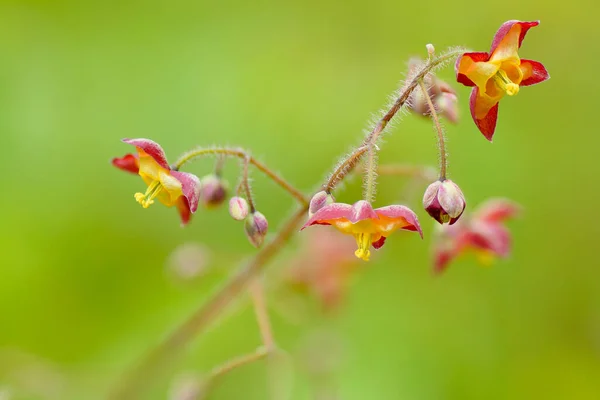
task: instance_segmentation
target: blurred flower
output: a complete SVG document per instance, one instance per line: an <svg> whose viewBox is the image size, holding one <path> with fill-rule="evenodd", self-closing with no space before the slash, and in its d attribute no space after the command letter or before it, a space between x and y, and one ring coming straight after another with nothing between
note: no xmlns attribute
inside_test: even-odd
<svg viewBox="0 0 600 400"><path fill-rule="evenodd" d="M188 281L202 276L207 273L210 261L210 250L204 245L197 243L186 243L179 246L172 252L167 261L167 271L174 278L181 281Z"/></svg>
<svg viewBox="0 0 600 400"><path fill-rule="evenodd" d="M457 61L455 67L457 81L467 86L474 86L470 99L470 109L474 122L486 138L491 141L495 130L498 110L498 104L505 94L512 96L518 94L520 86L529 86L549 79L549 75L544 66L539 62L519 58L518 51L527 32L531 28L539 25L539 21L527 22L512 20L504 23L496 33L493 39L490 52L473 52L463 54Z"/></svg>
<svg viewBox="0 0 600 400"><path fill-rule="evenodd" d="M315 295L325 310L334 310L343 299L349 278L359 260L351 253L355 248L355 242L350 238L330 230L320 229L308 232L303 237L303 244L293 259L285 279L293 288Z"/></svg>
<svg viewBox="0 0 600 400"><path fill-rule="evenodd" d="M217 207L223 203L227 196L227 183L220 177L214 174L210 174L203 177L200 182L201 187L200 196L200 201L204 207L209 208Z"/></svg>
<svg viewBox="0 0 600 400"><path fill-rule="evenodd" d="M452 225L459 219L463 212L466 205L464 196L460 188L453 181L449 180L439 181L439 180L429 185L425 192L423 199L423 206L428 213L432 217L441 224L448 223Z"/></svg>
<svg viewBox="0 0 600 400"><path fill-rule="evenodd" d="M474 250L482 264L490 264L496 256L504 258L508 256L511 246L511 240L510 233L503 224L505 220L515 217L521 209L518 205L508 200L502 199L493 199L484 203L470 216L451 226L442 226L434 245L434 271L438 273L443 272L451 261L468 250Z"/></svg>
<svg viewBox="0 0 600 400"><path fill-rule="evenodd" d="M326 206L317 211L307 222L302 229L315 224L324 225L332 225L343 233L350 234L355 237L358 248L355 252L355 256L365 261L369 261L371 244L376 250L383 246L387 237L397 229L401 229L419 232L423 236L416 214L407 207L399 205L392 205L380 208L374 210L369 202L362 200L352 205L341 203L334 203Z"/></svg>
<svg viewBox="0 0 600 400"><path fill-rule="evenodd" d="M245 230L247 238L254 247L259 248L262 244L267 233L268 227L268 222L265 216L261 213L257 211L254 211L247 216L245 222Z"/></svg>
<svg viewBox="0 0 600 400"><path fill-rule="evenodd" d="M191 214L195 212L198 206L200 187L199 179L193 174L182 172L172 169L167 162L163 149L154 141L147 139L123 139L123 141L136 147L137 155L128 154L123 157L113 159L112 164L117 167L128 172L139 174L148 186L146 193L136 193L135 198L145 209L154 203L155 198L168 207L177 206L183 225L188 224Z"/></svg>
<svg viewBox="0 0 600 400"><path fill-rule="evenodd" d="M245 219L249 213L250 209L247 201L243 197L235 196L230 199L229 204L229 213L232 218L238 221L241 221Z"/></svg>
<svg viewBox="0 0 600 400"><path fill-rule="evenodd" d="M425 82L428 94L437 112L452 123L458 123L458 111L456 91L448 83L437 78L430 74L425 77ZM422 91L417 89L412 92L409 103L410 109L420 116L428 116L430 112L428 103ZM414 58L409 61L409 74L417 69L417 67L424 62L419 59Z"/></svg>

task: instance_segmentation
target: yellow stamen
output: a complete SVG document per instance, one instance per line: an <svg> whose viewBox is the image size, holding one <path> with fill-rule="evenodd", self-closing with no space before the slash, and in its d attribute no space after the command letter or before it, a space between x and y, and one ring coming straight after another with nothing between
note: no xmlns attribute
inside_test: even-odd
<svg viewBox="0 0 600 400"><path fill-rule="evenodd" d="M154 203L154 199L163 189L162 184L158 180L151 183L145 193L136 193L134 196L137 202L141 204L143 208L147 208Z"/></svg>
<svg viewBox="0 0 600 400"><path fill-rule="evenodd" d="M358 248L355 252L355 256L365 261L369 261L369 258L371 253L369 249L371 245L371 234L367 233L360 233L355 236Z"/></svg>
<svg viewBox="0 0 600 400"><path fill-rule="evenodd" d="M495 82L502 90L506 92L507 95L511 96L516 95L519 91L519 85L511 81L504 70L500 69L493 77Z"/></svg>

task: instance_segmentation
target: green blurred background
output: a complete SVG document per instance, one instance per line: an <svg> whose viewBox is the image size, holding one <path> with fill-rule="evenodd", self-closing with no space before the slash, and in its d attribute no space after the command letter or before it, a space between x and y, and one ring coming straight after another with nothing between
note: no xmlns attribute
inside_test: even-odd
<svg viewBox="0 0 600 400"><path fill-rule="evenodd" d="M491 145L477 131L468 114L468 88L459 87L462 123L448 128L451 177L462 186L470 208L490 196L506 196L524 205L524 217L510 223L515 242L512 258L481 269L473 258L461 258L441 277L431 276L429 247L434 226L415 200L412 205L422 219L426 237L398 233L372 263L355 275L345 303L336 314L324 316L313 306L299 324L280 311L273 313L274 330L280 345L294 355L313 330L326 330L341 347L333 379L340 399L600 399L600 275L598 251L600 228L594 217L599 198L597 113L600 34L592 0L564 2L531 1L475 2L342 1L265 2L67 1L2 1L0 8L0 136L3 195L0 200L0 399L105 399L112 384L215 290L235 263L254 252L237 223L224 210L198 212L190 226L181 230L175 210L156 205L144 211L133 199L133 192L144 190L141 180L110 167L109 160L131 150L119 141L122 137L146 137L161 142L171 160L195 145L228 144L245 146L303 190L311 191L343 152L358 141L367 120L381 107L402 78L409 55L424 55L426 42L440 50L455 44L486 51L498 26L507 19L542 20L524 41L521 57L543 61L553 79L502 102L495 140ZM170 373L153 384L147 398L163 399L180 373L203 373L222 361L255 348L260 340L248 299L241 299L209 332L195 340ZM386 140L381 161L436 165L435 138L428 122L408 115ZM211 249L210 274L189 284L173 281L166 272L167 259L181 243L201 243ZM264 365L259 363L226 376L210 399L267 399ZM259 207L268 217L273 231L291 209L294 202L256 172L254 186ZM294 362L292 399L313 399L310 377ZM404 180L381 179L378 206L397 201ZM360 194L360 179L355 179L337 194L340 201L353 202ZM270 265L272 275L287 267L287 253ZM211 171L207 160L190 167L200 176ZM235 183L236 162L229 163L226 174ZM439 74L451 82L451 67Z"/></svg>

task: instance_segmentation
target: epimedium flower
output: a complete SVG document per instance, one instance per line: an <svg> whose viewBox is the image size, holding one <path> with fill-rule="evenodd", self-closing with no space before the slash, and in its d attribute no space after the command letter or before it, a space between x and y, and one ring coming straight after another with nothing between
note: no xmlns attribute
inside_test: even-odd
<svg viewBox="0 0 600 400"><path fill-rule="evenodd" d="M464 85L473 87L470 98L470 110L473 119L478 128L487 139L491 142L496 126L499 102L505 95L514 96L519 92L521 86L527 86L539 83L549 79L549 74L540 62L519 58L518 51L525 36L529 29L539 25L539 21L526 22L515 20L504 22L495 35L489 52L474 52L464 53L457 61L455 67L457 81Z"/></svg>
<svg viewBox="0 0 600 400"><path fill-rule="evenodd" d="M430 216L441 224L448 223L452 225L458 220L464 211L466 204L464 196L460 188L452 181L448 179L441 181L439 180L429 185L424 194L423 202L423 206Z"/></svg>
<svg viewBox="0 0 600 400"><path fill-rule="evenodd" d="M365 261L369 261L371 245L376 249L381 248L390 234L399 229L419 232L422 238L422 232L416 214L407 207L400 205L394 205L373 209L370 203L364 200L360 200L353 205L341 203L332 203L321 208L311 216L302 229L316 224L321 225L332 225L341 232L354 236L358 247L355 252L355 256Z"/></svg>
<svg viewBox="0 0 600 400"><path fill-rule="evenodd" d="M477 255L480 262L484 264L490 264L496 257L505 258L509 255L511 247L511 238L510 233L503 222L516 216L521 208L515 203L505 199L492 199L479 206L477 210L469 217L461 220L454 225L441 227L434 245L434 271L438 273L443 272L452 260L467 252L472 251Z"/></svg>
<svg viewBox="0 0 600 400"><path fill-rule="evenodd" d="M160 145L150 139L122 139L125 143L135 146L137 154L128 154L120 158L114 158L111 163L116 167L128 172L140 175L148 187L145 193L135 193L134 197L144 208L148 208L157 199L167 207L176 206L179 212L183 226L188 223L192 214L197 210L200 191L200 180L194 175L189 173L177 171L169 166L164 152Z"/></svg>

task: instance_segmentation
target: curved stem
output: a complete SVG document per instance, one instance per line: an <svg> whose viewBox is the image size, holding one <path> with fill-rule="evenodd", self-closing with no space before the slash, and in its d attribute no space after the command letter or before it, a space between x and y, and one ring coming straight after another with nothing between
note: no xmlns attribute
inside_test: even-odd
<svg viewBox="0 0 600 400"><path fill-rule="evenodd" d="M249 183L249 171L248 169L250 161L250 156L247 155L243 160L242 180L240 184L241 184L244 189L251 213L254 213L256 209Z"/></svg>
<svg viewBox="0 0 600 400"><path fill-rule="evenodd" d="M345 159L337 166L335 170L330 176L327 182L323 187L323 190L329 193L334 189L337 185L356 165L360 160L362 156L368 149L366 146L363 146L354 151L350 156Z"/></svg>
<svg viewBox="0 0 600 400"><path fill-rule="evenodd" d="M426 100L431 118L434 124L438 139L438 147L440 155L440 174L439 178L442 182L446 179L447 165L447 156L445 146L445 141L443 129L440 123L439 118L423 80L419 80L419 85L423 95Z"/></svg>
<svg viewBox="0 0 600 400"><path fill-rule="evenodd" d="M428 74L441 65L465 52L465 49L460 48L448 52L440 56L430 59L412 78L407 85L402 88L399 95L392 106L381 119L361 144L358 149L365 147L368 149L370 144L375 144L385 128L398 111L403 107L421 80ZM364 150L359 156L355 150L339 165L347 164L349 166L340 171L339 175L335 176L335 181L332 180L333 174L323 186L326 190L330 191L334 189L336 184L343 180L345 176L353 170L360 159L364 154Z"/></svg>
<svg viewBox="0 0 600 400"><path fill-rule="evenodd" d="M286 221L277 235L269 242L220 289L209 300L204 303L187 319L181 324L155 348L128 374L124 376L115 389L110 398L114 400L130 400L142 397L141 395L172 362L179 353L195 336L217 318L224 309L246 288L248 284L284 246L285 242L289 240L298 230L298 226L305 217L308 207L303 205Z"/></svg>
<svg viewBox="0 0 600 400"><path fill-rule="evenodd" d="M178 170L187 163L197 158L209 155L222 155L232 157L245 158L249 158L249 163L253 165L285 190L301 204L306 206L310 201L298 190L281 177L272 171L265 165L251 156L248 152L243 149L235 148L198 148L200 149L193 150L181 156L172 167L173 169Z"/></svg>

